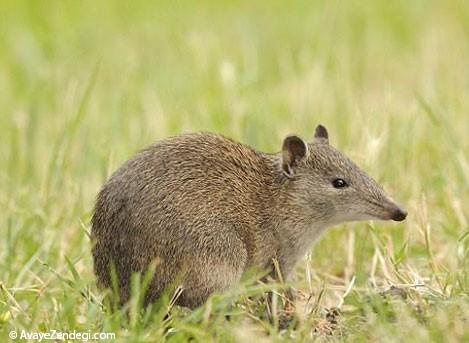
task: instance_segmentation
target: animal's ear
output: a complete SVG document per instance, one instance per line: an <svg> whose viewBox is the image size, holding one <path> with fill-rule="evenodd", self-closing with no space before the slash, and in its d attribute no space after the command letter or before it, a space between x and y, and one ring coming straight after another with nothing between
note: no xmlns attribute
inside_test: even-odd
<svg viewBox="0 0 469 343"><path fill-rule="evenodd" d="M322 125L318 125L315 130L314 138L316 142L324 143L328 144L329 142L328 138L329 138L327 129Z"/></svg>
<svg viewBox="0 0 469 343"><path fill-rule="evenodd" d="M306 142L298 136L290 135L285 138L283 142L282 153L282 170L285 175L291 179L294 175L294 171L300 162L308 156L308 146Z"/></svg>

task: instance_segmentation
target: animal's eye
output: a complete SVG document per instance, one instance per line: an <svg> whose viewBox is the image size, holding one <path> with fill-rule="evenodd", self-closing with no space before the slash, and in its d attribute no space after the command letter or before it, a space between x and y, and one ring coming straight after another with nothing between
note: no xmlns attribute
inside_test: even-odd
<svg viewBox="0 0 469 343"><path fill-rule="evenodd" d="M343 188L348 186L347 182L344 180L340 178L336 178L338 179L333 180L332 184L334 187L335 188Z"/></svg>

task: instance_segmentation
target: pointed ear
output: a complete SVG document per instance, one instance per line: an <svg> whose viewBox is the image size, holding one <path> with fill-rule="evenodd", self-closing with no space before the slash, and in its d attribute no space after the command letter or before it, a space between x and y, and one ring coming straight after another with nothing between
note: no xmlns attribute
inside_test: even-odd
<svg viewBox="0 0 469 343"><path fill-rule="evenodd" d="M327 130L323 125L318 125L315 130L315 134L314 135L315 141L320 143L324 143L328 144L329 142L328 138L329 138Z"/></svg>
<svg viewBox="0 0 469 343"><path fill-rule="evenodd" d="M286 137L283 142L282 153L282 170L285 175L291 179L294 175L294 171L300 162L308 156L308 147L307 143L297 136L292 135Z"/></svg>

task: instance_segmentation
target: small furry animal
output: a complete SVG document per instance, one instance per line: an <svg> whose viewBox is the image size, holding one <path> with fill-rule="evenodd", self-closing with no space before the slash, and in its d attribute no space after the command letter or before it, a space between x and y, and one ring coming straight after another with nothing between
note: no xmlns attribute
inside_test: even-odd
<svg viewBox="0 0 469 343"><path fill-rule="evenodd" d="M343 154L329 145L327 128L320 125L316 128L313 140L308 143L294 134L284 139L281 152L274 154L264 153L219 135L208 133L187 134L166 139L144 149L118 169L107 182L98 195L92 220L91 238L95 272L100 285L108 288L112 287L111 268L116 274L121 303L129 301L131 273L145 273L152 264L155 269L145 297L146 305L157 300L165 290L176 282L182 287L182 292L176 303L191 308L202 305L213 292L221 292L237 283L245 271L251 268L273 271L273 258L277 261L284 279L290 277L296 263L307 251L325 228L344 222L362 220L404 220L408 214L387 196L381 187Z"/></svg>

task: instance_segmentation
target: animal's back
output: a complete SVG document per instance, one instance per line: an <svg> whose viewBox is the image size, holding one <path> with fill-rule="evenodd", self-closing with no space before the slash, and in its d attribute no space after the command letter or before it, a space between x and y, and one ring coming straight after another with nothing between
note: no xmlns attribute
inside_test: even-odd
<svg viewBox="0 0 469 343"><path fill-rule="evenodd" d="M122 302L128 299L131 273L144 271L152 261L156 264L156 272L148 294L148 302L160 295L161 291L179 276L188 279L186 287L191 283L201 287L205 283L210 289L203 290L200 299L180 299L183 305L193 306L203 301L206 293L212 292L214 288L225 288L241 275L249 261L251 252L255 250L254 244L259 240L256 236L256 227L260 225L266 185L273 183L268 172L266 157L253 149L218 135L204 133L179 136L167 139L145 149L121 167L110 179L99 194L92 222L93 255L95 260L95 270L99 280L106 287L111 287L110 268L113 263L118 273ZM195 280L201 275L211 275L219 280ZM199 268L218 269L218 274L204 271Z"/></svg>

